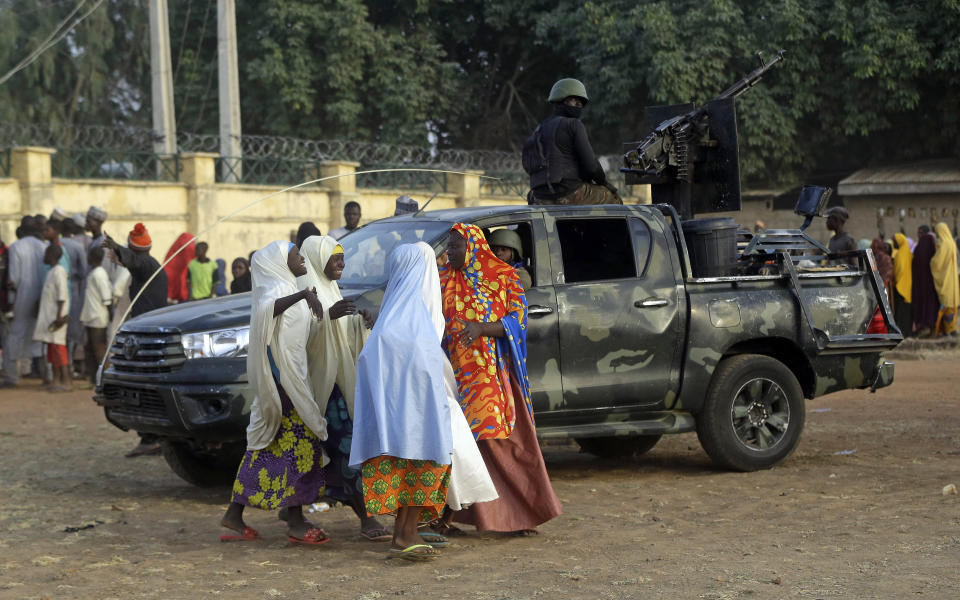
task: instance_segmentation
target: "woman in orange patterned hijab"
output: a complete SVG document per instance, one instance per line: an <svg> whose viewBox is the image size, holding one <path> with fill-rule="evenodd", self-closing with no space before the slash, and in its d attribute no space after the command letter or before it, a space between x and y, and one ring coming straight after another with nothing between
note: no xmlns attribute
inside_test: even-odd
<svg viewBox="0 0 960 600"><path fill-rule="evenodd" d="M560 514L560 504L552 489L536 437L526 367L527 306L522 286L514 268L499 260L490 248L481 229L475 225L456 223L451 230L447 250L448 263L439 269L446 329L443 344L456 376L461 405L500 497L496 500L477 504L453 515L457 521L472 524L481 530L529 533L538 525ZM452 534L447 514L440 528Z"/></svg>
<svg viewBox="0 0 960 600"><path fill-rule="evenodd" d="M515 425L517 404L532 414L526 371L526 344L527 308L522 286L514 268L499 260L490 248L481 230L476 225L456 224L452 230L448 255L449 263L440 270L444 316L447 322L447 334L443 342L458 381L462 407L477 440L508 438Z"/></svg>

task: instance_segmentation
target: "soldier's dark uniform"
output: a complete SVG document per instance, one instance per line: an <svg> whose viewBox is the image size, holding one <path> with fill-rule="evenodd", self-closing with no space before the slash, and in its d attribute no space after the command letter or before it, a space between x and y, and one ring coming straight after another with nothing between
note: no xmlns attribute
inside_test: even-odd
<svg viewBox="0 0 960 600"><path fill-rule="evenodd" d="M531 189L528 195L528 204L561 204L572 205L595 204L623 204L614 188L608 183L603 169L598 161L590 144L585 127L579 119L582 108L565 104L565 100L572 97L580 98L585 106L588 100L585 88L582 83L574 79L562 79L554 84L548 99L553 105L553 114L540 123L538 127L542 149L549 167L541 171L531 173Z"/></svg>

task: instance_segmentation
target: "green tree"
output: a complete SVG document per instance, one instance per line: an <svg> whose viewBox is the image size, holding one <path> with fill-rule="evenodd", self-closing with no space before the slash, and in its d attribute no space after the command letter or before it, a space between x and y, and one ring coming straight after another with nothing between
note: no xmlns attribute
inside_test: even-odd
<svg viewBox="0 0 960 600"><path fill-rule="evenodd" d="M108 0L61 41L0 87L0 122L41 123L56 126L65 126L81 123L110 125L142 122L142 114L149 114L149 47L142 42L148 38L147 22L139 14L145 10L138 3L120 0ZM74 3L0 0L0 67L4 72L30 53L73 9Z"/></svg>

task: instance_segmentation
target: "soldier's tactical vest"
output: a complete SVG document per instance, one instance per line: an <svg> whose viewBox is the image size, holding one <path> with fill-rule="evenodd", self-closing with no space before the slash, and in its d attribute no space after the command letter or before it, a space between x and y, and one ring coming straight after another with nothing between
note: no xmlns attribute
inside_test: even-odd
<svg viewBox="0 0 960 600"><path fill-rule="evenodd" d="M530 188L535 189L545 186L549 188L564 179L580 179L579 168L575 155L562 152L556 142L556 136L558 129L568 121L576 121L576 119L557 115L553 115L541 122L536 129L524 142L522 154L522 163L525 170L530 176Z"/></svg>

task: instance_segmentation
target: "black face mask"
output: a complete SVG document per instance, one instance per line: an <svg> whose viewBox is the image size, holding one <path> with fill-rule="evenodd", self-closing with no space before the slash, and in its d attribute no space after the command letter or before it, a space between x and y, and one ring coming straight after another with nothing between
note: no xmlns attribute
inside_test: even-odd
<svg viewBox="0 0 960 600"><path fill-rule="evenodd" d="M555 105L554 114L565 117L579 119L582 112L582 107L571 106L561 103Z"/></svg>

